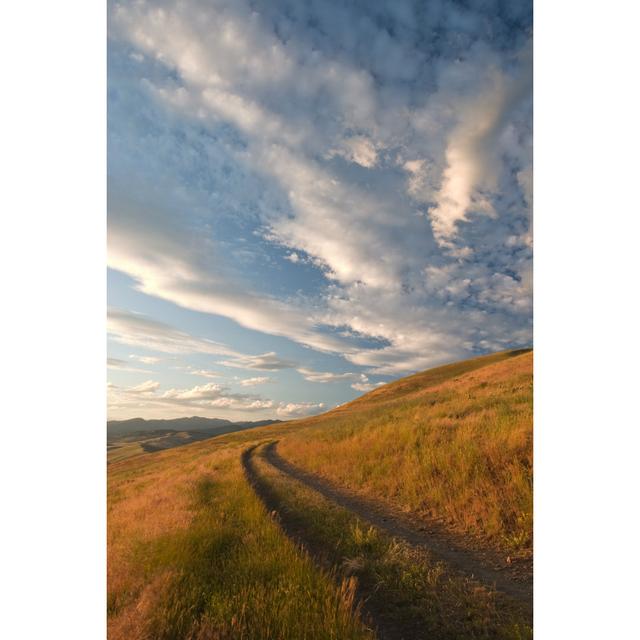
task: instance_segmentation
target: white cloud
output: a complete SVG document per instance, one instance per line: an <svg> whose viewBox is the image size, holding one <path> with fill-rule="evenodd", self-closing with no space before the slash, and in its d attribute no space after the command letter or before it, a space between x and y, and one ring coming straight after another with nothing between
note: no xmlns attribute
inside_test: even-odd
<svg viewBox="0 0 640 640"><path fill-rule="evenodd" d="M448 118L451 124L444 142L444 159L439 188L435 188L432 165L423 160L406 161L404 167L410 175L407 189L415 198L430 205L429 214L435 238L442 247L453 247L451 240L458 234L458 223L467 221L469 213L498 216L491 199L498 188L498 180L505 167L502 138L509 128L514 110L531 98L531 43L527 43L519 56L523 63L514 73L503 70L497 57L478 50L478 67L468 66L464 70L455 67L445 68L441 76L439 92L430 98L422 113L415 114L415 126L429 132ZM516 137L510 141L509 153L523 153L529 142L526 136L521 140ZM523 170L518 180L530 204L527 170ZM469 94L469 87L476 89Z"/></svg>
<svg viewBox="0 0 640 640"><path fill-rule="evenodd" d="M264 384L275 381L269 377L254 377L241 380L239 383L241 386L246 387L255 386Z"/></svg>
<svg viewBox="0 0 640 640"><path fill-rule="evenodd" d="M107 330L110 336L118 342L132 346L139 346L166 353L176 354L195 353L206 353L218 355L237 355L237 352L222 344L205 339L197 338L176 329L164 323L152 319L144 315L124 310L111 308L108 312Z"/></svg>
<svg viewBox="0 0 640 640"><path fill-rule="evenodd" d="M286 256L286 259L293 263L297 263L301 260L299 256L296 252L292 252Z"/></svg>
<svg viewBox="0 0 640 640"><path fill-rule="evenodd" d="M189 368L188 371L189 374L206 378L218 378L223 377L221 373L215 371L203 369L197 369Z"/></svg>
<svg viewBox="0 0 640 640"><path fill-rule="evenodd" d="M158 411L177 410L180 415L192 414L194 410L214 417L218 415L230 415L235 418L258 412L268 412L274 409L274 401L254 395L234 393L226 386L214 383L209 383L188 388L173 388L160 392L160 383L150 380L133 387L119 387L115 385L108 385L110 413L135 410L150 416L156 415Z"/></svg>
<svg viewBox="0 0 640 640"><path fill-rule="evenodd" d="M107 357L107 367L110 369L115 369L123 371L134 372L142 372L147 373L147 370L134 367L131 367L127 361L120 359L111 357Z"/></svg>
<svg viewBox="0 0 640 640"><path fill-rule="evenodd" d="M230 317L246 328L288 337L308 346L323 351L337 351L348 347L336 337L316 332L313 318L309 313L295 304L251 291L251 287L228 268L222 259L217 259L218 249L199 234L193 234L176 226L163 196L154 194L155 187L148 185L137 187L148 201L143 205L131 200L134 189L122 185L122 193L111 196L108 232L110 267L128 274L137 281L137 288L146 294L169 300L185 308ZM162 335L162 349L138 332L134 341L127 344L165 351L169 342L174 342L174 353L183 352L188 348L182 337ZM213 353L215 348L225 356L224 346L211 342L202 352ZM109 329L120 320L116 318L110 324ZM124 343L125 335L118 339ZM175 206L187 206L177 202Z"/></svg>
<svg viewBox="0 0 640 640"><path fill-rule="evenodd" d="M329 383L347 381L366 381L367 377L362 374L354 373L343 373L323 372L319 372L304 368L298 368L298 372L302 374L305 380L313 382L324 383Z"/></svg>
<svg viewBox="0 0 640 640"><path fill-rule="evenodd" d="M369 138L362 136L355 136L344 139L342 147L331 151L329 156L338 155L365 168L372 168L376 165L377 159L377 151L374 144Z"/></svg>
<svg viewBox="0 0 640 640"><path fill-rule="evenodd" d="M402 272L415 268L424 257L417 251L424 251L428 224L426 220L417 218L407 203L394 202L393 194L379 188L365 188L351 183L324 167L317 161L276 145L269 145L260 164L269 167L270 174L285 188L296 216L282 216L268 219L271 236L284 245L305 252L323 266L327 277L343 285L362 283L368 286L392 290L398 290ZM401 237L404 245L402 250L395 244Z"/></svg>
<svg viewBox="0 0 640 640"><path fill-rule="evenodd" d="M133 359L145 364L156 364L162 361L162 358L157 357L153 356L143 356L134 354L130 354L129 358Z"/></svg>
<svg viewBox="0 0 640 640"><path fill-rule="evenodd" d="M181 121L212 131L222 124L237 131L238 148L220 142L207 158L206 170L226 186L222 204L208 189L200 205L182 185L153 176L137 185L110 180L109 265L132 276L140 290L190 309L229 317L245 327L288 338L318 350L339 354L368 371L396 375L467 355L482 346L530 340L530 230L523 216L531 204L529 43L520 55L507 56L485 36L481 12L441 3L460 25L455 37L465 43L463 55L440 56L436 43L392 36L367 15L355 22L352 7L318 12L313 5L305 8L323 28L301 27L301 32L274 29L272 9L264 6L259 14L241 0L230 4L213 1L204 6L186 2L115 4L111 13L111 35L171 71L169 80L149 72L144 89ZM230 267L222 242L208 226L213 216L228 208L236 218L255 206L262 237L287 249L285 260L320 265L329 282L312 302L299 296L275 298ZM228 347L159 329L135 331L115 324L114 339L168 353L216 353L229 358L224 365L269 371L298 366L269 353L258 356L230 353ZM401 28L417 28L410 6L395 2L393 13ZM357 347L347 334L364 339ZM328 335L327 326L345 335ZM336 46L322 48L326 37ZM345 31L341 23L357 25Z"/></svg>
<svg viewBox="0 0 640 640"><path fill-rule="evenodd" d="M373 383L367 382L362 383L355 383L350 386L355 390L363 392L367 392L372 390L384 384L383 382Z"/></svg>
<svg viewBox="0 0 640 640"><path fill-rule="evenodd" d="M291 360L281 358L274 352L270 352L254 356L242 355L232 360L221 361L221 364L231 367L247 369L252 369L268 371L274 371L296 367L297 363Z"/></svg>
<svg viewBox="0 0 640 640"><path fill-rule="evenodd" d="M161 396L162 399L181 400L215 400L221 397L222 393L226 388L221 385L213 383L208 383L203 385L199 385L192 388L184 389L170 389L164 392Z"/></svg>
<svg viewBox="0 0 640 640"><path fill-rule="evenodd" d="M182 416L198 414L213 417L227 416L235 420L244 418L255 419L255 413L269 418L275 414L281 419L289 419L316 414L324 409L324 403L301 402L282 402L276 403L270 399L250 394L233 393L228 387L213 382L188 388L172 388L161 392L159 382L150 380L133 387L121 387L108 382L108 396L110 419L128 416L133 412L146 417L156 417L160 411L165 416L167 412Z"/></svg>
<svg viewBox="0 0 640 640"><path fill-rule="evenodd" d="M297 369L303 376L305 380L318 383L328 383L351 382L350 387L358 391L368 391L384 384L384 382L372 383L366 374L350 372L345 373L319 372L304 368Z"/></svg>
<svg viewBox="0 0 640 640"><path fill-rule="evenodd" d="M278 417L284 419L288 419L308 416L317 414L323 410L325 406L324 403L313 403L308 402L304 403L280 403L276 411Z"/></svg>
<svg viewBox="0 0 640 640"><path fill-rule="evenodd" d="M148 394L153 393L160 387L160 383L152 380L148 380L136 386L127 389L127 393L136 394Z"/></svg>
<svg viewBox="0 0 640 640"><path fill-rule="evenodd" d="M232 356L232 359L220 363L225 365L240 368L274 371L298 366L296 362L279 357L274 351L256 355L249 355L238 352L223 344L202 338L198 338L143 315L119 309L108 309L108 334L116 341L127 345L138 346L167 353L180 354L195 353ZM190 373L207 377L216 377L218 373L206 370L190 370Z"/></svg>

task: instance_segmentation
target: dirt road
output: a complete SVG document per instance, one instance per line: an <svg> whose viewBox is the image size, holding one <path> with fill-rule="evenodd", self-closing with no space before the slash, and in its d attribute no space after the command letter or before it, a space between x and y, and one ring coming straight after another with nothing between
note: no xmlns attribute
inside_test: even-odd
<svg viewBox="0 0 640 640"><path fill-rule="evenodd" d="M386 505L350 492L296 466L282 458L276 450L277 442L272 442L265 446L265 458L268 463L286 475L302 483L336 504L350 511L366 522L411 546L424 548L443 561L451 568L505 594L525 607L532 617L533 586L531 579L526 576L515 576L510 566L498 567L494 558L461 548L453 537L443 530L437 523L419 524L412 521L404 514L393 511ZM244 453L243 460L247 474L254 487L260 482L250 460L253 453L252 449ZM262 494L269 491L263 486ZM269 508L277 508L272 504L268 504ZM266 495L260 495L265 502Z"/></svg>

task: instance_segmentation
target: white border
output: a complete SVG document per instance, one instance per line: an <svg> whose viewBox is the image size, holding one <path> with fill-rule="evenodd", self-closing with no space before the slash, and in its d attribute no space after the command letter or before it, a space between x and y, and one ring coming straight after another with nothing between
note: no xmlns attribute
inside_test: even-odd
<svg viewBox="0 0 640 640"><path fill-rule="evenodd" d="M638 409L634 400L638 378L637 291L638 196L634 185L638 182L638 61L637 30L639 11L634 3L547 2L535 4L534 268L535 424L535 633L537 638L625 638L637 636L638 516Z"/></svg>
<svg viewBox="0 0 640 640"><path fill-rule="evenodd" d="M3 394L0 483L3 496L0 574L3 601L0 634L3 638L51 638L82 639L106 637L105 543L105 361L106 253L105 249L106 171L106 19L104 3L77 0L65 2L3 3L0 13L0 51L2 87L0 148L2 155L2 232L0 236L0 271L2 279Z"/></svg>

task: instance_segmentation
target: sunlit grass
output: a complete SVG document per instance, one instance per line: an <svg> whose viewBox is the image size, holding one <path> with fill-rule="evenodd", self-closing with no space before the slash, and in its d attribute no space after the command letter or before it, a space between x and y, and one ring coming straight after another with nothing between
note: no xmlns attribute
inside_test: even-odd
<svg viewBox="0 0 640 640"><path fill-rule="evenodd" d="M361 639L372 637L359 621L353 598L353 584L348 579L338 584L319 569L287 539L268 515L243 478L239 461L240 451L232 447L210 453L201 447L188 453L185 449L150 465L122 466L110 478L109 540L109 637L115 640L204 638Z"/></svg>
<svg viewBox="0 0 640 640"><path fill-rule="evenodd" d="M386 500L409 512L441 518L453 529L480 537L492 545L508 552L530 553L532 532L532 352L511 357L507 352L419 374L389 385L333 412L297 424L299 428L283 439L278 448L286 458L343 485Z"/></svg>
<svg viewBox="0 0 640 640"><path fill-rule="evenodd" d="M454 574L427 552L410 548L365 523L348 511L333 504L317 492L284 475L262 459L262 452L259 448L253 460L260 476L270 487L287 519L302 531L311 548L320 549L323 557L342 577L356 577L367 593L369 605L381 619L404 630L410 629L410 638L438 638L442 640L465 638L489 638L518 640L532 637L526 613L506 598L472 580Z"/></svg>
<svg viewBox="0 0 640 640"><path fill-rule="evenodd" d="M273 476L272 481L286 492L290 507L306 519L305 524L338 559L331 560L340 569L333 577L320 569L281 533L243 477L240 462L241 451L252 443L277 438L281 454L303 467L414 513L439 516L459 531L478 535L509 552L531 553L531 355L498 354L408 377L321 416L226 435L174 449L116 461L109 465L108 541L109 637L116 640L263 638L370 638L353 601L354 577L377 588L392 616L418 612L438 637L470 637L527 637L528 628L495 607L494 596L481 589L476 592L446 579L439 564L415 557L369 528L353 523L353 516L331 506Z"/></svg>

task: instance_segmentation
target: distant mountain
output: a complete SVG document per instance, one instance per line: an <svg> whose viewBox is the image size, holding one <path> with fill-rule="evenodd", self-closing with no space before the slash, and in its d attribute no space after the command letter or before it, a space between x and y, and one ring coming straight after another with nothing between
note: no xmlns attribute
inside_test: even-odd
<svg viewBox="0 0 640 640"><path fill-rule="evenodd" d="M212 436L255 427L264 426L280 422L279 420L267 420L234 422L224 419L199 417L195 416L186 418L164 419L149 419L136 418L125 420L113 420L107 422L107 435L109 439L116 438L126 435L143 432L163 431L188 432L202 432Z"/></svg>

